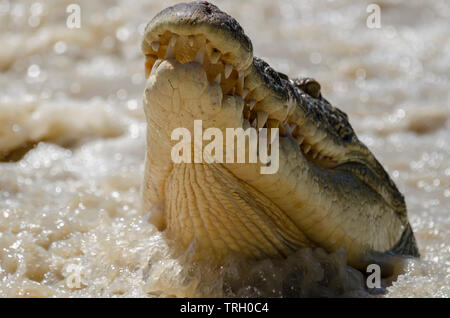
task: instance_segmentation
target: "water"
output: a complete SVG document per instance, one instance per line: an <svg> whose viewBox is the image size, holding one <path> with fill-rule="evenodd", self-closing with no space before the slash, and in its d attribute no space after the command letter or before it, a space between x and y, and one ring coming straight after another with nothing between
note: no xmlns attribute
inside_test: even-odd
<svg viewBox="0 0 450 318"><path fill-rule="evenodd" d="M253 42L255 55L265 59L278 70L292 76L312 76L321 83L324 96L347 113L358 135L381 161L405 196L412 225L423 259L406 261L402 272L393 282L384 279L385 288L368 294L362 274L345 265L345 251L329 255L320 250L303 249L285 261L265 260L251 264L231 259L220 269L193 262L147 222L147 215L139 210L139 190L143 167L145 121L140 100L144 85L144 62L139 46L145 23L165 6L176 1L111 1L105 2L81 1L81 29L68 29L66 8L72 1L0 1L0 157L10 162L0 162L0 296L124 296L143 297L166 296L371 296L382 293L387 297L450 297L450 291L450 120L450 65L450 3L446 1L378 1L381 8L381 29L369 29L366 25L368 1L355 3L349 0L331 1L217 1L219 7L237 18Z"/></svg>

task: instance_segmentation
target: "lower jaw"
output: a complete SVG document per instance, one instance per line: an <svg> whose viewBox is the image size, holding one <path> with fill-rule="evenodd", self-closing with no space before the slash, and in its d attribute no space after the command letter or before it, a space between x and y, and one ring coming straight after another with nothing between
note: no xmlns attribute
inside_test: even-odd
<svg viewBox="0 0 450 318"><path fill-rule="evenodd" d="M182 164L174 166L166 183L165 207L168 233L185 246L196 246L193 250L196 259L212 259L219 261L230 255L237 255L248 258L257 258L286 256L305 246L315 246L297 227L288 216L263 194L237 178L221 165L209 164Z"/></svg>

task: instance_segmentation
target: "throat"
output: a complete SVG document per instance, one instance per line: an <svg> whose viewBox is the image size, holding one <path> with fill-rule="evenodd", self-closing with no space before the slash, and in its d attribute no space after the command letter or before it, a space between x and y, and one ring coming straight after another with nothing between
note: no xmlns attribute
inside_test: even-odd
<svg viewBox="0 0 450 318"><path fill-rule="evenodd" d="M195 257L206 259L214 258L220 260L228 255L245 253L247 257L255 258L285 256L290 254L302 246L309 246L313 245L288 217L271 201L258 191L237 178L221 165L189 164L179 164L174 166L167 180L166 187L165 209L168 234L186 247L192 244L196 247L195 252Z"/></svg>

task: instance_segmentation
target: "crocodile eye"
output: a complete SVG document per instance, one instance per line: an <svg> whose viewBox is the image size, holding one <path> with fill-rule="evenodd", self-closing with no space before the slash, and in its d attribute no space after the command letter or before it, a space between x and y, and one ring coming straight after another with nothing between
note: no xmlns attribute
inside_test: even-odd
<svg viewBox="0 0 450 318"><path fill-rule="evenodd" d="M321 88L320 84L315 80L307 77L308 78L301 78L294 80L294 84L299 88L309 95L314 98L319 98L321 95L321 91L320 93Z"/></svg>
<svg viewBox="0 0 450 318"><path fill-rule="evenodd" d="M346 129L342 134L343 134L343 140L346 141L352 141L353 135L353 131L351 130Z"/></svg>

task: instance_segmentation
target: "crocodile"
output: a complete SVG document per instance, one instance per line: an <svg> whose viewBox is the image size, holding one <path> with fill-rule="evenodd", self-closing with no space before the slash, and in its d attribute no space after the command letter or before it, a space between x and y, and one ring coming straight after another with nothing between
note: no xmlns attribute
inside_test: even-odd
<svg viewBox="0 0 450 318"><path fill-rule="evenodd" d="M349 265L362 269L376 255L419 257L416 241L409 222L404 198L380 163L356 135L345 113L333 106L322 96L320 83L311 78L290 78L284 74L276 71L261 59L253 55L252 43L236 20L209 2L193 2L174 5L159 12L146 26L141 48L145 56L146 83L143 102L147 124L145 169L142 187L143 209L150 212L149 221L184 248L191 248L198 259L210 260L219 263L231 255L252 259L285 257L304 247L322 248L329 252L345 248ZM261 174L260 168L268 163L188 162L175 163L170 154L176 141L171 139L175 128L184 127L192 133L195 120L202 120L203 129L216 128L224 132L226 128L279 128L279 170L272 174Z"/></svg>

